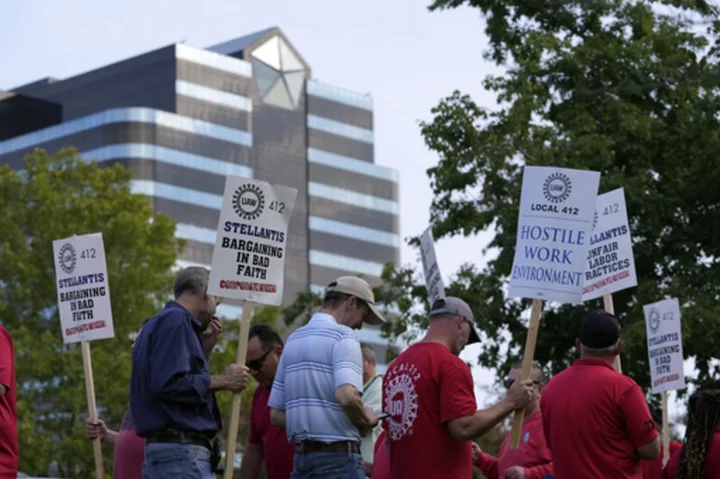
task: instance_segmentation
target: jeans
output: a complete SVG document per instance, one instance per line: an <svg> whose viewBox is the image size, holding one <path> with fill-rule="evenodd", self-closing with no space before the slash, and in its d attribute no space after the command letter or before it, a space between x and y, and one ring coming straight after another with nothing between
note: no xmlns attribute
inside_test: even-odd
<svg viewBox="0 0 720 479"><path fill-rule="evenodd" d="M309 479L313 478L334 479L366 479L363 461L360 454L344 452L314 452L310 453L296 452L294 455L294 465L291 479Z"/></svg>
<svg viewBox="0 0 720 479"><path fill-rule="evenodd" d="M142 468L142 479L215 479L215 475L211 471L210 458L211 454L209 449L198 445L167 443L151 443L145 445L145 458Z"/></svg>

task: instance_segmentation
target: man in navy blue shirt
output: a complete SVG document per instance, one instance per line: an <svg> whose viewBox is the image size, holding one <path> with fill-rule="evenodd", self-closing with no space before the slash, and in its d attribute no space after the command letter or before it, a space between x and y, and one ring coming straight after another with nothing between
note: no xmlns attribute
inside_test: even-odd
<svg viewBox="0 0 720 479"><path fill-rule="evenodd" d="M207 293L209 270L201 267L189 267L179 272L174 284L175 301L168 302L163 310L148 321L137 337L133 353L130 398L137 434L145 439L145 458L143 466L143 479L187 478L214 479L211 463L213 439L222 427L220 414L214 391L219 390L241 391L247 386L248 368L244 365L231 364L225 374L210 376L201 335L210 323L216 311L218 298Z"/></svg>

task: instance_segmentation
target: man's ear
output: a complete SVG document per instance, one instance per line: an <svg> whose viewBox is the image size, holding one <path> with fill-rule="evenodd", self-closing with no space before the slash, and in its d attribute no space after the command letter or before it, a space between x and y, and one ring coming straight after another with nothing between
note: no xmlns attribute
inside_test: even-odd
<svg viewBox="0 0 720 479"><path fill-rule="evenodd" d="M617 344L614 353L615 351L615 355L620 355L621 352L624 344L622 339L620 339Z"/></svg>
<svg viewBox="0 0 720 479"><path fill-rule="evenodd" d="M581 350L581 343L578 337L577 339L576 337L575 344L578 355L580 354Z"/></svg>

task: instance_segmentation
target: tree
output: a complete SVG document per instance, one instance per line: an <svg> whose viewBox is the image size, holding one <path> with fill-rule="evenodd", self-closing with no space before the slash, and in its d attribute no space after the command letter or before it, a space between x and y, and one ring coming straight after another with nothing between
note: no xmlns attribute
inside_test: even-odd
<svg viewBox="0 0 720 479"><path fill-rule="evenodd" d="M103 232L116 338L92 342L91 349L98 413L110 424L118 425L129 403L128 390L131 363L129 333L139 330L142 320L154 314L170 295L176 252L182 244L174 238L174 221L165 215L155 215L147 198L130 192L131 172L119 165L103 168L80 159L76 150L67 148L52 156L39 149L26 157L24 172L0 165L0 319L14 337L15 346L20 452L20 470L31 475L46 475L52 462L62 477L92 477L94 469L92 448L84 433L87 404L80 344L63 345L58 314L52 241L56 239L96 232ZM112 452L107 446L104 450L106 470L111 470Z"/></svg>
<svg viewBox="0 0 720 479"><path fill-rule="evenodd" d="M506 298L504 291L513 260L523 165L546 165L601 171L600 193L625 187L639 287L614 294L615 310L624 330L623 370L645 387L650 386L642 305L670 296L681 300L685 356L695 358L699 385L720 379L720 368L712 363L720 347L720 196L714 191L720 179L716 155L720 147L718 51L719 9L705 2L596 0L592 1L434 0L429 10L453 9L464 4L478 9L485 19L489 48L484 57L505 68L505 74L485 79L484 88L497 93L498 109L490 112L457 90L432 109L433 119L420 124L426 146L438 154L439 163L427 171L434 196L431 208L432 231L436 239L475 235L482 230L496 231L485 251L490 259L485 267L463 266L453 277L448 292L471 300L485 344L478 363L507 373L511 363L522 355L527 323L522 317L531 301ZM602 307L599 300L579 306L548 304L543 312L535 357L555 373L566 368L575 356L574 341L582 317L588 310ZM415 267L405 266L384 271L386 295L399 304L403 317L392 329L395 335L423 323L427 309L425 289Z"/></svg>

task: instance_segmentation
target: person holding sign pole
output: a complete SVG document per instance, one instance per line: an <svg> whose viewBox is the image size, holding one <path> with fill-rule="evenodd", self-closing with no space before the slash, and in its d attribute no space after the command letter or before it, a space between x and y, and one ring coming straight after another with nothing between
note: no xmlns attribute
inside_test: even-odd
<svg viewBox="0 0 720 479"><path fill-rule="evenodd" d="M623 344L617 319L606 311L597 311L589 314L582 322L576 344L580 357L571 367L555 376L545 388L541 400L545 438L553 454L554 475L556 479L571 479L642 478L642 459L649 460L656 459L660 453L660 438L642 390L632 379L617 372L612 365L620 353Z"/></svg>
<svg viewBox="0 0 720 479"><path fill-rule="evenodd" d="M365 479L365 470L360 451L360 439L371 432L379 421L375 411L363 407L361 392L363 388L362 357L359 340L352 330L361 328L363 324L380 325L385 321L375 306L374 294L369 284L359 277L344 276L331 283L326 289L322 309L312 316L308 324L298 329L289 336L279 364L269 401L272 425L286 427L288 440L295 445L293 479L316 477Z"/></svg>
<svg viewBox="0 0 720 479"><path fill-rule="evenodd" d="M12 336L4 327L0 326L0 479L16 479L18 471L18 437L16 403L16 386L14 352Z"/></svg>
<svg viewBox="0 0 720 479"><path fill-rule="evenodd" d="M525 408L521 436L521 441L518 449L508 448L512 434L509 430L501 447L497 458L480 451L474 463L487 479L544 479L553 473L552 458L544 437L540 407L540 401L542 390L546 383L546 378L543 371L537 363L533 363L531 378L535 392L533 398ZM521 377L522 361L513 365L505 384L508 389ZM473 449L480 449L476 444L472 443Z"/></svg>
<svg viewBox="0 0 720 479"><path fill-rule="evenodd" d="M207 293L209 270L202 267L188 267L178 273L173 287L176 300L168 302L163 310L149 320L138 335L133 353L133 363L130 388L130 399L137 434L145 439L145 460L143 466L143 479L185 478L214 479L214 473L220 460L219 445L215 437L221 429L221 418L215 395L216 390L242 391L247 386L248 368L244 365L231 364L225 374L211 376L201 335L209 326L216 312L218 298Z"/></svg>
<svg viewBox="0 0 720 479"><path fill-rule="evenodd" d="M667 464L663 472L663 479L720 479L720 389L707 389L698 391L691 396L688 402L688 420L684 443L679 451L675 453Z"/></svg>
<svg viewBox="0 0 720 479"><path fill-rule="evenodd" d="M383 409L389 416L383 423L388 444L392 479L432 478L437 479L471 478L473 466L471 440L486 433L516 409L524 409L535 395L531 380L514 382L509 389L506 397L492 408L477 410L473 379L468 365L458 357L465 345L480 342L474 327L474 317L468 303L456 297L448 296L434 302L431 309L429 329L423 340L409 347L392 362L384 378L383 391Z"/></svg>

